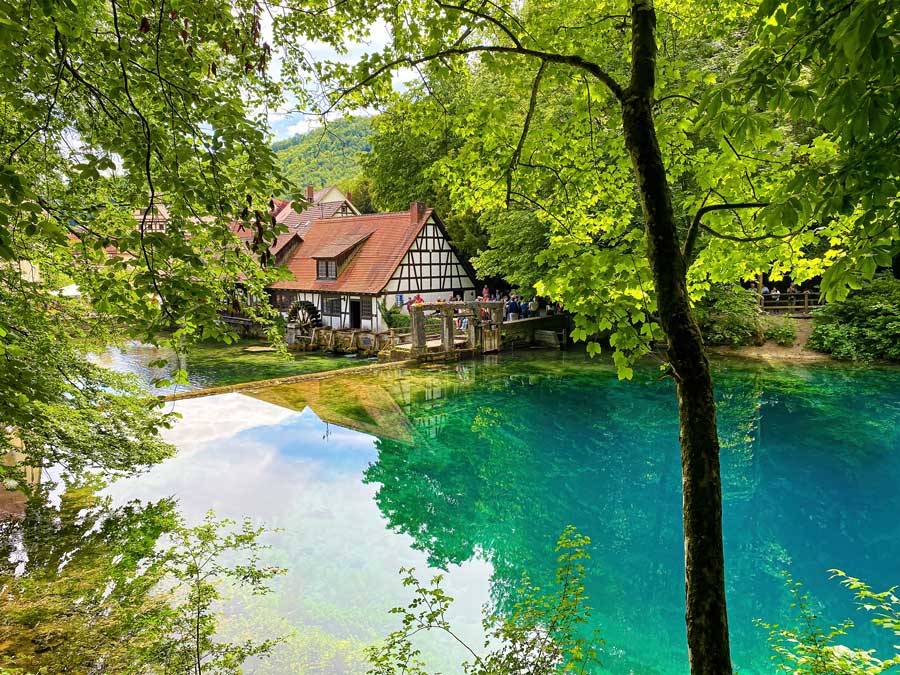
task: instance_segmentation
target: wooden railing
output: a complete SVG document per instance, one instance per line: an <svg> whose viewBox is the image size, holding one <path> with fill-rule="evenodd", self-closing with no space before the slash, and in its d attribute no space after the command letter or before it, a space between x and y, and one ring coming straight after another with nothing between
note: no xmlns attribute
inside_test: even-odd
<svg viewBox="0 0 900 675"><path fill-rule="evenodd" d="M819 291L804 291L793 293L783 293L776 295L771 294L760 295L760 304L763 310L769 312L789 312L808 313L813 309L822 304Z"/></svg>

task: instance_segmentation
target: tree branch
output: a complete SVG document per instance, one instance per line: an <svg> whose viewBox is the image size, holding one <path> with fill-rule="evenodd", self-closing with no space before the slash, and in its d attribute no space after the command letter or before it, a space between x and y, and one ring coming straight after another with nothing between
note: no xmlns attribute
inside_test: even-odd
<svg viewBox="0 0 900 675"><path fill-rule="evenodd" d="M524 122L522 131L515 149L511 157L506 175L506 202L507 208L509 207L512 184L512 174L520 158L522 149L529 131L530 126L536 106L537 98L541 81L547 65L545 61L541 61L540 65L534 79L528 108Z"/></svg>
<svg viewBox="0 0 900 675"><path fill-rule="evenodd" d="M684 247L683 255L689 263L692 256L698 230L702 229L713 236L721 239L743 243L749 243L763 241L769 239L785 239L793 237L803 232L807 228L803 226L794 231L781 234L768 233L754 236L737 236L719 232L702 223L702 218L705 214L713 211L762 208L768 206L769 202L740 202L738 203L728 203L703 206L698 210L689 228Z"/></svg>
<svg viewBox="0 0 900 675"><path fill-rule="evenodd" d="M656 77L656 57L657 51L655 30L656 26L656 18L652 0L631 0L631 16L632 32L631 51L632 69L629 87L629 93L639 97L643 97L652 100Z"/></svg>
<svg viewBox="0 0 900 675"><path fill-rule="evenodd" d="M406 57L395 59L380 66L353 85L342 92L332 103L326 112L330 112L345 98L350 94L361 89L384 74L403 64L411 67L449 56L462 56L481 52L520 55L539 59L544 62L566 65L588 72L605 85L620 102L624 97L624 91L620 84L608 73L598 65L577 54L560 54L527 48L493 45L477 45L466 47L455 47L441 50L432 54L416 58Z"/></svg>
<svg viewBox="0 0 900 675"><path fill-rule="evenodd" d="M457 11L461 13L466 13L489 22L500 29L513 43L518 48L524 48L517 36L501 21L490 15L468 7L461 5L450 4L438 1L438 6L444 9L449 9Z"/></svg>
<svg viewBox="0 0 900 675"><path fill-rule="evenodd" d="M670 94L658 99L653 103L657 106L668 99L677 98L683 99L688 101L695 105L699 105L699 101L692 97L680 94Z"/></svg>
<svg viewBox="0 0 900 675"><path fill-rule="evenodd" d="M700 220L703 216L700 212L705 206L713 190L709 190L704 198L700 208L689 226L685 239L682 251L682 255L687 265L690 266L690 258L692 254L699 228Z"/></svg>
<svg viewBox="0 0 900 675"><path fill-rule="evenodd" d="M157 272L151 261L144 241L146 224L150 211L154 208L156 195L151 168L152 153L153 151L151 130L148 120L137 106L131 94L128 75L124 59L119 59L125 96L130 106L139 119L145 137L146 147L144 158L144 170L150 194L148 207L143 212L140 223L140 246L144 260L151 278L152 284L160 300L160 306L164 313L171 321L175 321L175 317L171 314L159 285ZM114 31L117 39L118 51L123 52L121 34L118 21L118 13L117 0L110 0L112 9Z"/></svg>

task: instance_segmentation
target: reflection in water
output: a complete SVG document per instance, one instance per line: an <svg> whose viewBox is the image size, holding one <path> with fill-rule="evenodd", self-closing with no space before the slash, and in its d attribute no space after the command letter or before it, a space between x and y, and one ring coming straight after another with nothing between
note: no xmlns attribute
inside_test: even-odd
<svg viewBox="0 0 900 675"><path fill-rule="evenodd" d="M57 672L61 666L68 672L92 672L101 663L107 672L124 672L133 666L134 644L152 645L153 624L168 612L167 599L153 592L160 578L157 566L145 564L152 558L158 538L172 522L175 505L170 499L151 504L130 503L114 509L95 493L99 485L91 481L65 487L56 506L32 502L21 518L0 520L0 588L3 610L0 620L0 667L23 668L23 672Z"/></svg>
<svg viewBox="0 0 900 675"><path fill-rule="evenodd" d="M579 360L555 363L510 361L489 369L461 364L451 369L318 382L314 396L291 386L262 391L255 396L299 410L308 404L322 418L371 433L383 429L376 443L378 458L365 472L364 482L377 488L375 500L393 530L408 535L436 568L460 564L479 556L490 562L492 598L504 607L524 570L547 582L554 571L553 543L568 523L591 535L596 544L588 590L609 649L603 661L612 672L681 672L686 661L684 644L680 474L675 403L671 385L646 372L633 383L618 382L608 367ZM900 578L900 528L895 518L900 503L889 476L900 468L900 372L838 369L778 369L721 364L717 367L722 445L729 589L735 660L744 672L764 672L769 661L762 633L751 624L757 616L781 622L791 619L781 574L786 568L805 581L836 621L852 610L849 595L826 577L828 568L840 566L885 588ZM862 643L890 648L883 635L861 628Z"/></svg>
<svg viewBox="0 0 900 675"><path fill-rule="evenodd" d="M277 353L262 340L242 339L228 345L217 342L201 342L190 346L187 354L177 354L172 350L134 341L128 342L120 347L109 347L102 353L89 355L90 359L99 365L118 371L132 374L154 394L177 393L186 389L207 388L340 369L364 364L369 360L349 355L336 356L315 352L300 352L289 356ZM171 378L179 368L187 372L188 385L158 386L157 380ZM168 364L162 369L151 365L165 359Z"/></svg>
<svg viewBox="0 0 900 675"><path fill-rule="evenodd" d="M186 388L180 385L173 385L158 387L154 385L154 381L169 378L175 370L186 367L185 357L179 355L172 349L159 347L135 341L129 341L121 347L109 347L101 353L89 354L88 358L97 365L120 372L132 374L154 394L165 394L176 393ZM210 385L201 375L195 375L191 380L191 389ZM164 368L152 367L147 364L163 361L168 362Z"/></svg>
<svg viewBox="0 0 900 675"><path fill-rule="evenodd" d="M33 491L41 485L41 468L29 466L24 463L26 458L24 454L13 448L4 454L0 453L0 467L5 467L6 471L0 468L0 478L6 476L4 480L0 480L0 519L7 517L18 517L24 515L27 505L26 491ZM13 436L10 441L14 448L22 448L21 440Z"/></svg>
<svg viewBox="0 0 900 675"><path fill-rule="evenodd" d="M365 672L360 649L395 627L388 609L408 600L396 574L401 565L447 569L447 591L458 600L452 621L471 642L478 642L481 604L491 600L503 612L524 570L540 585L556 569L552 545L568 523L594 539L588 587L596 625L607 640L601 658L607 672L675 675L685 672L680 474L675 403L670 383L657 381L654 372L637 372L636 382L619 382L609 365L563 354L557 362L542 358L504 358L494 365L467 364L324 380L176 403L185 419L169 433L180 454L138 479L119 482L109 491L117 500L174 497L190 521L212 508L221 516L250 516L284 531L272 538L271 562L290 569L267 599L236 597L226 629L231 635L296 632L274 659L253 672ZM807 585L826 620L839 620L852 613L851 596L827 578L827 569L838 566L880 588L900 581L899 497L894 484L900 465L900 371L779 368L717 364L717 385L722 433L728 587L735 663L743 674L770 672L765 635L751 624L755 616L780 623L790 616L780 572L787 569ZM462 654L441 643L429 648L436 670L453 673ZM888 641L866 629L858 630L858 644L888 649Z"/></svg>
<svg viewBox="0 0 900 675"><path fill-rule="evenodd" d="M274 549L265 556L267 562L287 568L289 573L271 583L276 592L265 599L236 596L225 628L228 639L265 634L290 634L289 642L271 658L251 670L255 673L365 673L363 648L394 629L396 620L388 610L408 600L397 571L403 566L426 570L426 556L412 548L410 537L389 532L373 498L375 490L361 481L362 473L377 457L375 438L321 421L310 409L300 414L235 393L175 403L185 419L169 433L180 454L136 480L118 482L109 491L117 498L153 499L172 494L188 521L198 521L210 507L221 517L240 517L249 513L255 520L283 531L271 537ZM489 565L479 559L452 567L446 590L458 600L453 620L467 640L480 642L480 607L488 598ZM464 656L459 649L443 641L431 645L430 654L446 673Z"/></svg>

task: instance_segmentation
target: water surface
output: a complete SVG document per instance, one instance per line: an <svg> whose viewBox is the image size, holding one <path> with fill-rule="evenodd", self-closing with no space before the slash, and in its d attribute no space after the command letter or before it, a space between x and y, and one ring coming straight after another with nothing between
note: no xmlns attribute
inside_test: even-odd
<svg viewBox="0 0 900 675"><path fill-rule="evenodd" d="M317 352L293 352L289 354L278 354L265 340L241 339L229 344L218 342L201 342L190 347L186 355L178 355L173 350L135 341L107 348L103 353L89 355L95 363L114 370L135 375L142 384L156 394L169 394L190 389L199 389L334 370L367 364L373 360L355 355L340 355ZM186 369L189 385L156 386L154 381L161 378L171 378L173 371L181 368ZM167 361L166 367L151 367L150 364L163 359Z"/></svg>
<svg viewBox="0 0 900 675"><path fill-rule="evenodd" d="M680 472L674 388L650 367L637 370L634 382L619 382L610 366L578 355L542 353L434 368L327 379L265 389L250 396L231 394L176 403L184 418L170 434L180 454L142 477L114 485L115 495L151 499L174 495L189 518L198 520L209 507L224 517L248 515L284 530L271 537L273 562L291 568L271 597L239 601L225 627L229 632L294 632L285 647L254 672L365 673L360 649L395 626L387 609L408 599L396 571L413 564L425 575L445 569L449 593L458 599L453 620L465 637L478 641L481 605L508 612L510 597L525 570L539 583L550 583L555 568L553 545L569 523L594 539L587 586L594 609L592 620L605 639L602 672L670 675L687 673L684 626ZM722 449L728 592L734 663L741 673L773 673L764 633L753 619L789 624L792 616L782 574L786 570L806 585L824 621L835 623L851 615L862 623L849 594L828 576L836 566L880 589L900 582L900 370L813 366L788 368L721 360L715 364ZM846 642L888 653L891 637L861 625ZM453 674L460 654L443 645L431 645L436 670Z"/></svg>

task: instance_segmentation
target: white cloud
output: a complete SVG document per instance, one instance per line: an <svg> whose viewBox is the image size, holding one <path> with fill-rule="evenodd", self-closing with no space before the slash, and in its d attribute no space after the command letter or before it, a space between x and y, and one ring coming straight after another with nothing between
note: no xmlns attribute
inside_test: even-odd
<svg viewBox="0 0 900 675"><path fill-rule="evenodd" d="M288 126L286 130L289 136L297 134L301 134L321 125L321 124L317 118L303 117L294 123Z"/></svg>

